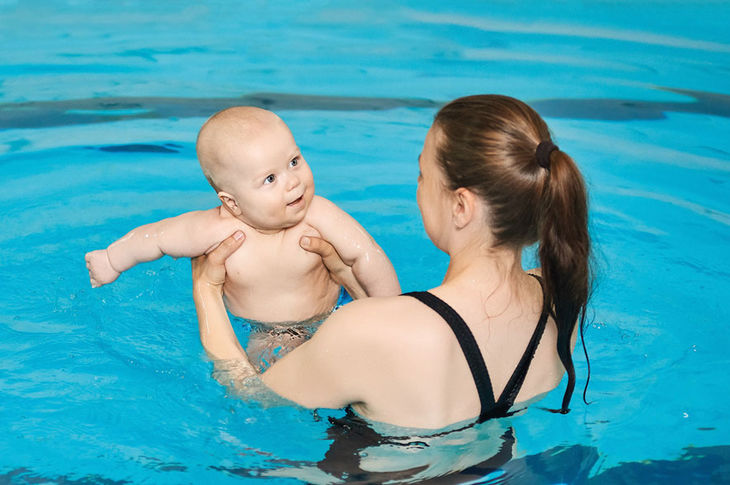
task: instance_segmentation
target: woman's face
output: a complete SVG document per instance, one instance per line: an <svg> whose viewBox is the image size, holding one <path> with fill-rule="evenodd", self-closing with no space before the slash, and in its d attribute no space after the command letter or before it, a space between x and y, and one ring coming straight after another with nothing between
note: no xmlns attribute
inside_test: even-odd
<svg viewBox="0 0 730 485"><path fill-rule="evenodd" d="M417 196L417 201L421 214L426 232L431 240L439 249L446 251L445 229L450 226L449 222L450 214L448 201L450 192L447 187L446 179L436 160L436 150L442 136L441 130L433 125L426 136L423 149L419 157L419 170Z"/></svg>

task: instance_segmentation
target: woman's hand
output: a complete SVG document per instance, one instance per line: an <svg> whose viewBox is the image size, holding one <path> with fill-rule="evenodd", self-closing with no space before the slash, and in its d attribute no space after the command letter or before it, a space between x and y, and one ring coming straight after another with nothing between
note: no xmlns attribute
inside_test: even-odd
<svg viewBox="0 0 730 485"><path fill-rule="evenodd" d="M198 320L198 324L201 342L207 353L216 364L220 361L234 360L241 361L243 366L249 368L251 375L256 374L240 344L230 323L229 317L223 302L222 291L226 273L225 266L226 259L242 245L244 237L242 231L238 231L223 241L220 245L208 254L192 259L193 294Z"/></svg>
<svg viewBox="0 0 730 485"><path fill-rule="evenodd" d="M300 239L300 246L307 251L315 253L321 257L325 266L328 270L332 279L337 283L344 287L353 299L359 299L369 297L353 273L352 268L345 263L332 245L327 241L318 237L304 236Z"/></svg>
<svg viewBox="0 0 730 485"><path fill-rule="evenodd" d="M206 286L216 287L221 293L226 274L225 262L228 257L240 247L244 239L244 235L242 231L238 231L223 241L213 250L209 253L192 259L192 275L194 287Z"/></svg>

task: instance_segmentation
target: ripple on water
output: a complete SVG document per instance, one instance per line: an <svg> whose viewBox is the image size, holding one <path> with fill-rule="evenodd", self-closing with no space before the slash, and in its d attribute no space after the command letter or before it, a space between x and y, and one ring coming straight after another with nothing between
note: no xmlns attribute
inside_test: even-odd
<svg viewBox="0 0 730 485"><path fill-rule="evenodd" d="M69 324L56 321L36 321L16 317L9 319L0 319L0 325L4 324L9 328L19 333L42 334L53 334L72 333L82 328L82 326Z"/></svg>

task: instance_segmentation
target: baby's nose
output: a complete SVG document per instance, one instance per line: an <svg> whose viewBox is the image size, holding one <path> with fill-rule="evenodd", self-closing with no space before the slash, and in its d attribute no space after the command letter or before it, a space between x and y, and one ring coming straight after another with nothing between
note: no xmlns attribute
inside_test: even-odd
<svg viewBox="0 0 730 485"><path fill-rule="evenodd" d="M299 177L293 175L288 176L287 185L288 190L291 190L297 187L300 183Z"/></svg>

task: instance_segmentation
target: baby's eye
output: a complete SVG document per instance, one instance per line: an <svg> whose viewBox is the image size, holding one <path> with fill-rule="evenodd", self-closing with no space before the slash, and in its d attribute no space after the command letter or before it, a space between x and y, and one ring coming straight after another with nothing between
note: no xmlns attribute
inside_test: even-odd
<svg viewBox="0 0 730 485"><path fill-rule="evenodd" d="M300 158L296 157L292 159L289 164L290 167L294 167L298 165L299 161L299 159Z"/></svg>
<svg viewBox="0 0 730 485"><path fill-rule="evenodd" d="M276 179L275 175L271 174L267 176L264 181L264 184L269 184L273 183Z"/></svg>

